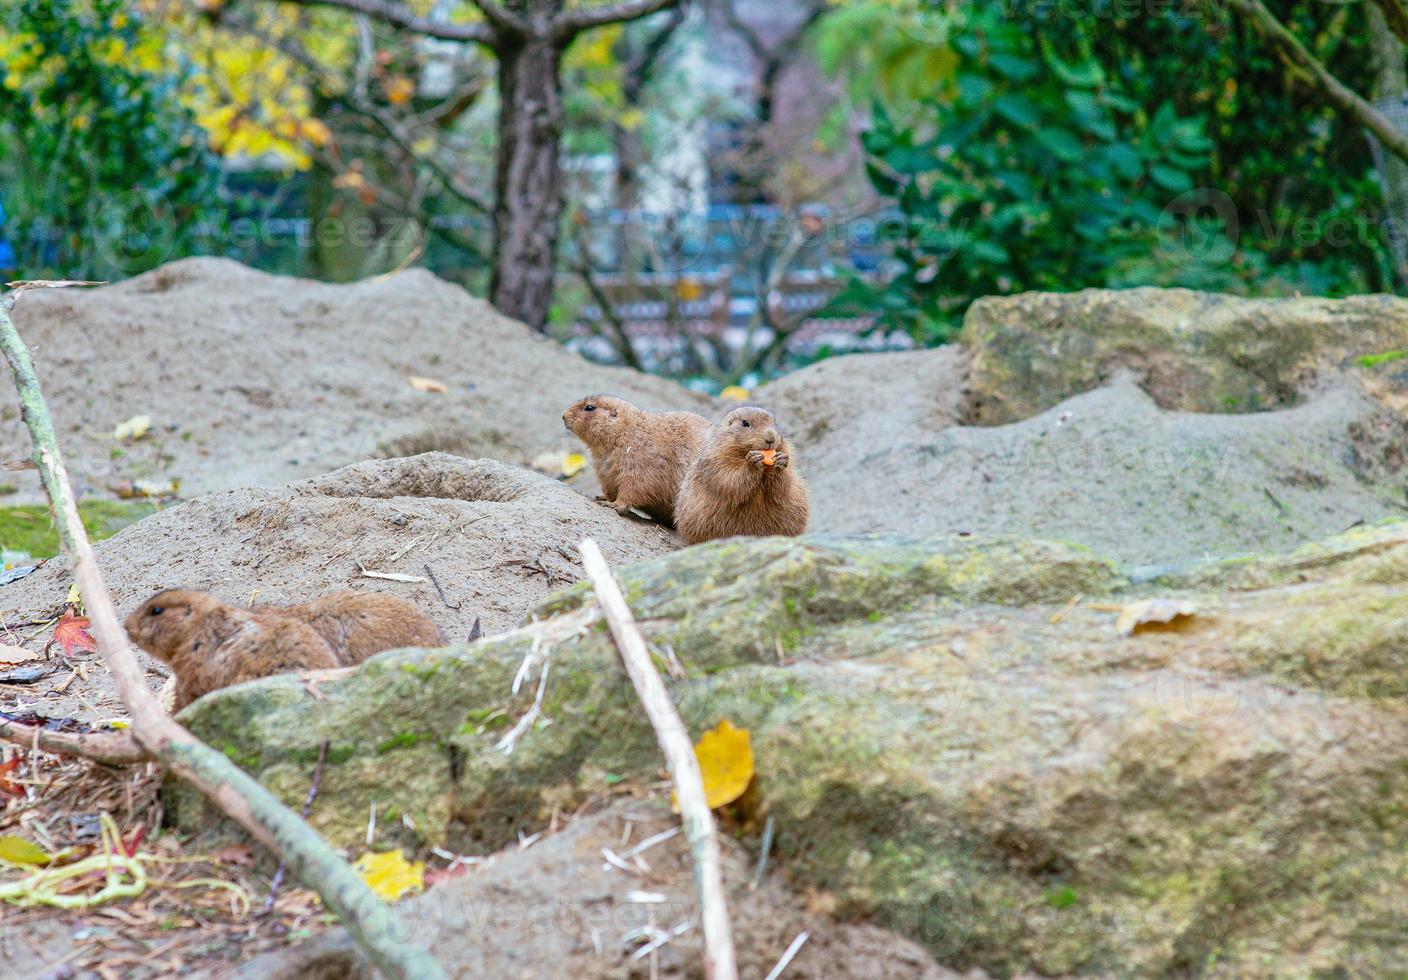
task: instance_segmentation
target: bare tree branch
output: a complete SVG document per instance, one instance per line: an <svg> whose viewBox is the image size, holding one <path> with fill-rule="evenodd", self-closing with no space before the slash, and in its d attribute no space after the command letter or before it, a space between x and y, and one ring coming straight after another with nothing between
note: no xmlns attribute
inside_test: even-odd
<svg viewBox="0 0 1408 980"><path fill-rule="evenodd" d="M444 971L426 950L405 940L406 930L397 917L317 833L259 783L174 720L147 686L144 673L133 653L80 518L47 405L27 350L7 313L0 309L0 351L9 363L24 421L34 445L33 456L53 513L63 549L72 559L74 575L102 657L132 718L131 734L138 745L196 788L292 868L303 882L317 891L380 970L395 978L445 978Z"/></svg>
<svg viewBox="0 0 1408 980"><path fill-rule="evenodd" d="M489 23L502 33L515 34L528 34L531 28L527 21L507 9L494 0L470 0L474 5L484 16Z"/></svg>
<svg viewBox="0 0 1408 980"><path fill-rule="evenodd" d="M37 743L40 749L50 753L76 756L108 765L130 765L148 760L153 757L138 745L128 730L110 732L72 733L50 731L40 727L0 718L0 738L13 744L27 748Z"/></svg>
<svg viewBox="0 0 1408 980"><path fill-rule="evenodd" d="M594 539L586 538L579 545L582 562L622 660L655 733L675 786L682 824L696 868L694 877L700 905L704 939L704 975L707 980L737 980L738 973L722 875L720 851L715 825L707 800L700 768L688 730L652 660L650 652L616 580Z"/></svg>
<svg viewBox="0 0 1408 980"><path fill-rule="evenodd" d="M1397 39L1408 46L1408 5L1405 5L1405 0L1372 0L1382 13L1389 29Z"/></svg>
<svg viewBox="0 0 1408 980"><path fill-rule="evenodd" d="M489 23L453 23L437 21L417 14L410 8L390 0L282 0L307 7L322 6L337 8L364 14L393 26L431 37L454 41L472 42L494 47L500 40L498 30Z"/></svg>
<svg viewBox="0 0 1408 980"><path fill-rule="evenodd" d="M1408 161L1408 136L1401 132L1371 103L1360 96L1331 73L1279 19L1259 0L1230 0L1230 5L1250 21L1255 30L1274 46L1287 64L1306 74L1329 101L1375 135L1387 150ZM1221 0L1203 0L1203 6L1220 13Z"/></svg>
<svg viewBox="0 0 1408 980"><path fill-rule="evenodd" d="M555 39L560 43L567 43L579 32L596 27L639 19L677 5L680 0L623 0L619 2L591 7L586 7L564 12L553 19L552 28Z"/></svg>

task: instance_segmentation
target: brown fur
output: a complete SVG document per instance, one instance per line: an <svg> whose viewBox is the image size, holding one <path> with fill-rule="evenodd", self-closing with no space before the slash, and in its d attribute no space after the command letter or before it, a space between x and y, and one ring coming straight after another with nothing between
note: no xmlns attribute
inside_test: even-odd
<svg viewBox="0 0 1408 980"><path fill-rule="evenodd" d="M563 415L565 426L587 445L602 489L601 501L625 515L633 507L666 524L674 522L676 493L688 466L703 447L713 428L709 420L690 412L649 413L622 399L602 395L585 398L573 404Z"/></svg>
<svg viewBox="0 0 1408 980"><path fill-rule="evenodd" d="M239 607L228 604L207 593L175 588L157 593L129 615L125 624L130 640L154 657L170 665L177 681L176 706L178 710L208 692L245 681L292 671L353 666L384 650L410 646L438 646L446 642L439 629L408 601L379 593L335 592L302 605Z"/></svg>
<svg viewBox="0 0 1408 980"><path fill-rule="evenodd" d="M791 448L771 414L763 409L748 407L735 409L715 428L705 448L688 469L678 495L676 511L678 532L688 545L731 536L799 535L805 531L809 515L809 497L805 484L791 463ZM763 450L777 450L776 465L767 467L762 461Z"/></svg>
<svg viewBox="0 0 1408 980"><path fill-rule="evenodd" d="M383 651L405 647L436 647L445 645L446 639L440 629L412 603L397 596L372 592L339 591L328 594L308 603L288 606L255 606L256 610L275 612L300 621L312 627L330 647L341 666L354 666Z"/></svg>
<svg viewBox="0 0 1408 980"><path fill-rule="evenodd" d="M181 589L159 591L126 618L125 626L130 639L143 650L171 667L177 681L175 706L178 710L210 691L249 680L286 672L339 666L332 648L306 623L271 612L233 607L206 593Z"/></svg>

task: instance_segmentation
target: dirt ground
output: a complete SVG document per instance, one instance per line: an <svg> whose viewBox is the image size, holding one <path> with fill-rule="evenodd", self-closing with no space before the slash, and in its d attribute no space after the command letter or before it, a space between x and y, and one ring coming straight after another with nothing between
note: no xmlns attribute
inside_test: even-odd
<svg viewBox="0 0 1408 980"><path fill-rule="evenodd" d="M561 412L578 397L602 391L617 393L651 409L682 408L710 412L711 401L670 382L628 370L597 366L494 311L488 304L420 269L348 286L271 276L221 258L186 259L103 289L30 290L13 309L14 323L30 347L78 490L100 494L125 481L180 481L182 497L237 487L276 485L373 457L404 456L436 449L524 464L543 453L581 447L561 424ZM7 373L0 383L0 452L5 460L28 456L28 446ZM134 444L114 441L115 426L139 414L151 417L152 433ZM35 474L22 472L5 476L20 486L14 502L41 500ZM444 393L417 391L407 380L414 375L443 383Z"/></svg>
<svg viewBox="0 0 1408 980"><path fill-rule="evenodd" d="M208 590L231 602L298 602L338 589L393 592L417 604L452 640L465 641L478 618L485 633L498 633L518 624L532 605L582 576L576 545L592 536L612 563L633 563L676 548L673 534L650 522L625 519L554 480L513 465L428 453L412 458L368 462L277 488L225 490L161 511L97 546L99 562L122 615L162 588L181 587ZM13 706L11 695L42 715L97 720L122 713L116 694L100 661L89 655L53 659L54 673L34 684L0 686L0 708ZM0 590L6 622L43 623L63 607L71 582L66 560L56 558L39 571ZM160 686L166 669L143 655L153 686ZM412 576L418 581L402 582L367 576L366 572ZM11 630L11 643L23 639L33 627ZM79 684L69 678L74 666L88 674Z"/></svg>
<svg viewBox="0 0 1408 980"><path fill-rule="evenodd" d="M691 858L680 832L622 861L629 872L603 858L605 851L618 858L679 825L666 806L654 800L625 800L476 866L401 907L413 941L433 949L451 976L533 980L550 977L701 977L702 938L696 925L668 941L652 954L635 957L658 934L697 920ZM961 975L936 965L922 947L880 926L839 923L824 912L828 897L819 893L803 898L790 893L772 874L757 875L757 863L735 842L725 839L724 869L741 977L761 980L802 932L808 937L784 973L791 980L943 980ZM371 978L370 971L343 930L333 930L312 943L267 955L246 963L236 974L242 980L319 976ZM935 910L936 929L943 910Z"/></svg>

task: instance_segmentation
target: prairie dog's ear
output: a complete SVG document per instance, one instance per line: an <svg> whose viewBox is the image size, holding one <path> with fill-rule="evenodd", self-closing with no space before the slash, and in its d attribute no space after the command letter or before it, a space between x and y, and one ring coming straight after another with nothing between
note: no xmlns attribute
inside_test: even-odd
<svg viewBox="0 0 1408 980"><path fill-rule="evenodd" d="M618 417L619 413L618 409L612 408L610 411L610 417L614 418Z"/></svg>

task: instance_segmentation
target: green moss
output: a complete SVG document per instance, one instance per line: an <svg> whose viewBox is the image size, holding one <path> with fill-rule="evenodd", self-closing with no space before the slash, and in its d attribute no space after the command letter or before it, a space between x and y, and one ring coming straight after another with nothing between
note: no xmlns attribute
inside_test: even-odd
<svg viewBox="0 0 1408 980"><path fill-rule="evenodd" d="M422 741L434 737L422 733L402 732L380 743L375 750L378 755L401 748L412 747Z"/></svg>
<svg viewBox="0 0 1408 980"><path fill-rule="evenodd" d="M15 505L0 508L0 547L26 552L35 557L48 557L59 553L59 541L47 508L40 505ZM84 500L78 506L85 528L92 540L101 540L111 537L123 528L152 513L158 508L150 502L99 500Z"/></svg>
<svg viewBox="0 0 1408 980"><path fill-rule="evenodd" d="M1356 362L1360 367L1370 368L1386 363L1408 358L1408 350L1391 350L1382 353L1365 355L1356 358Z"/></svg>

